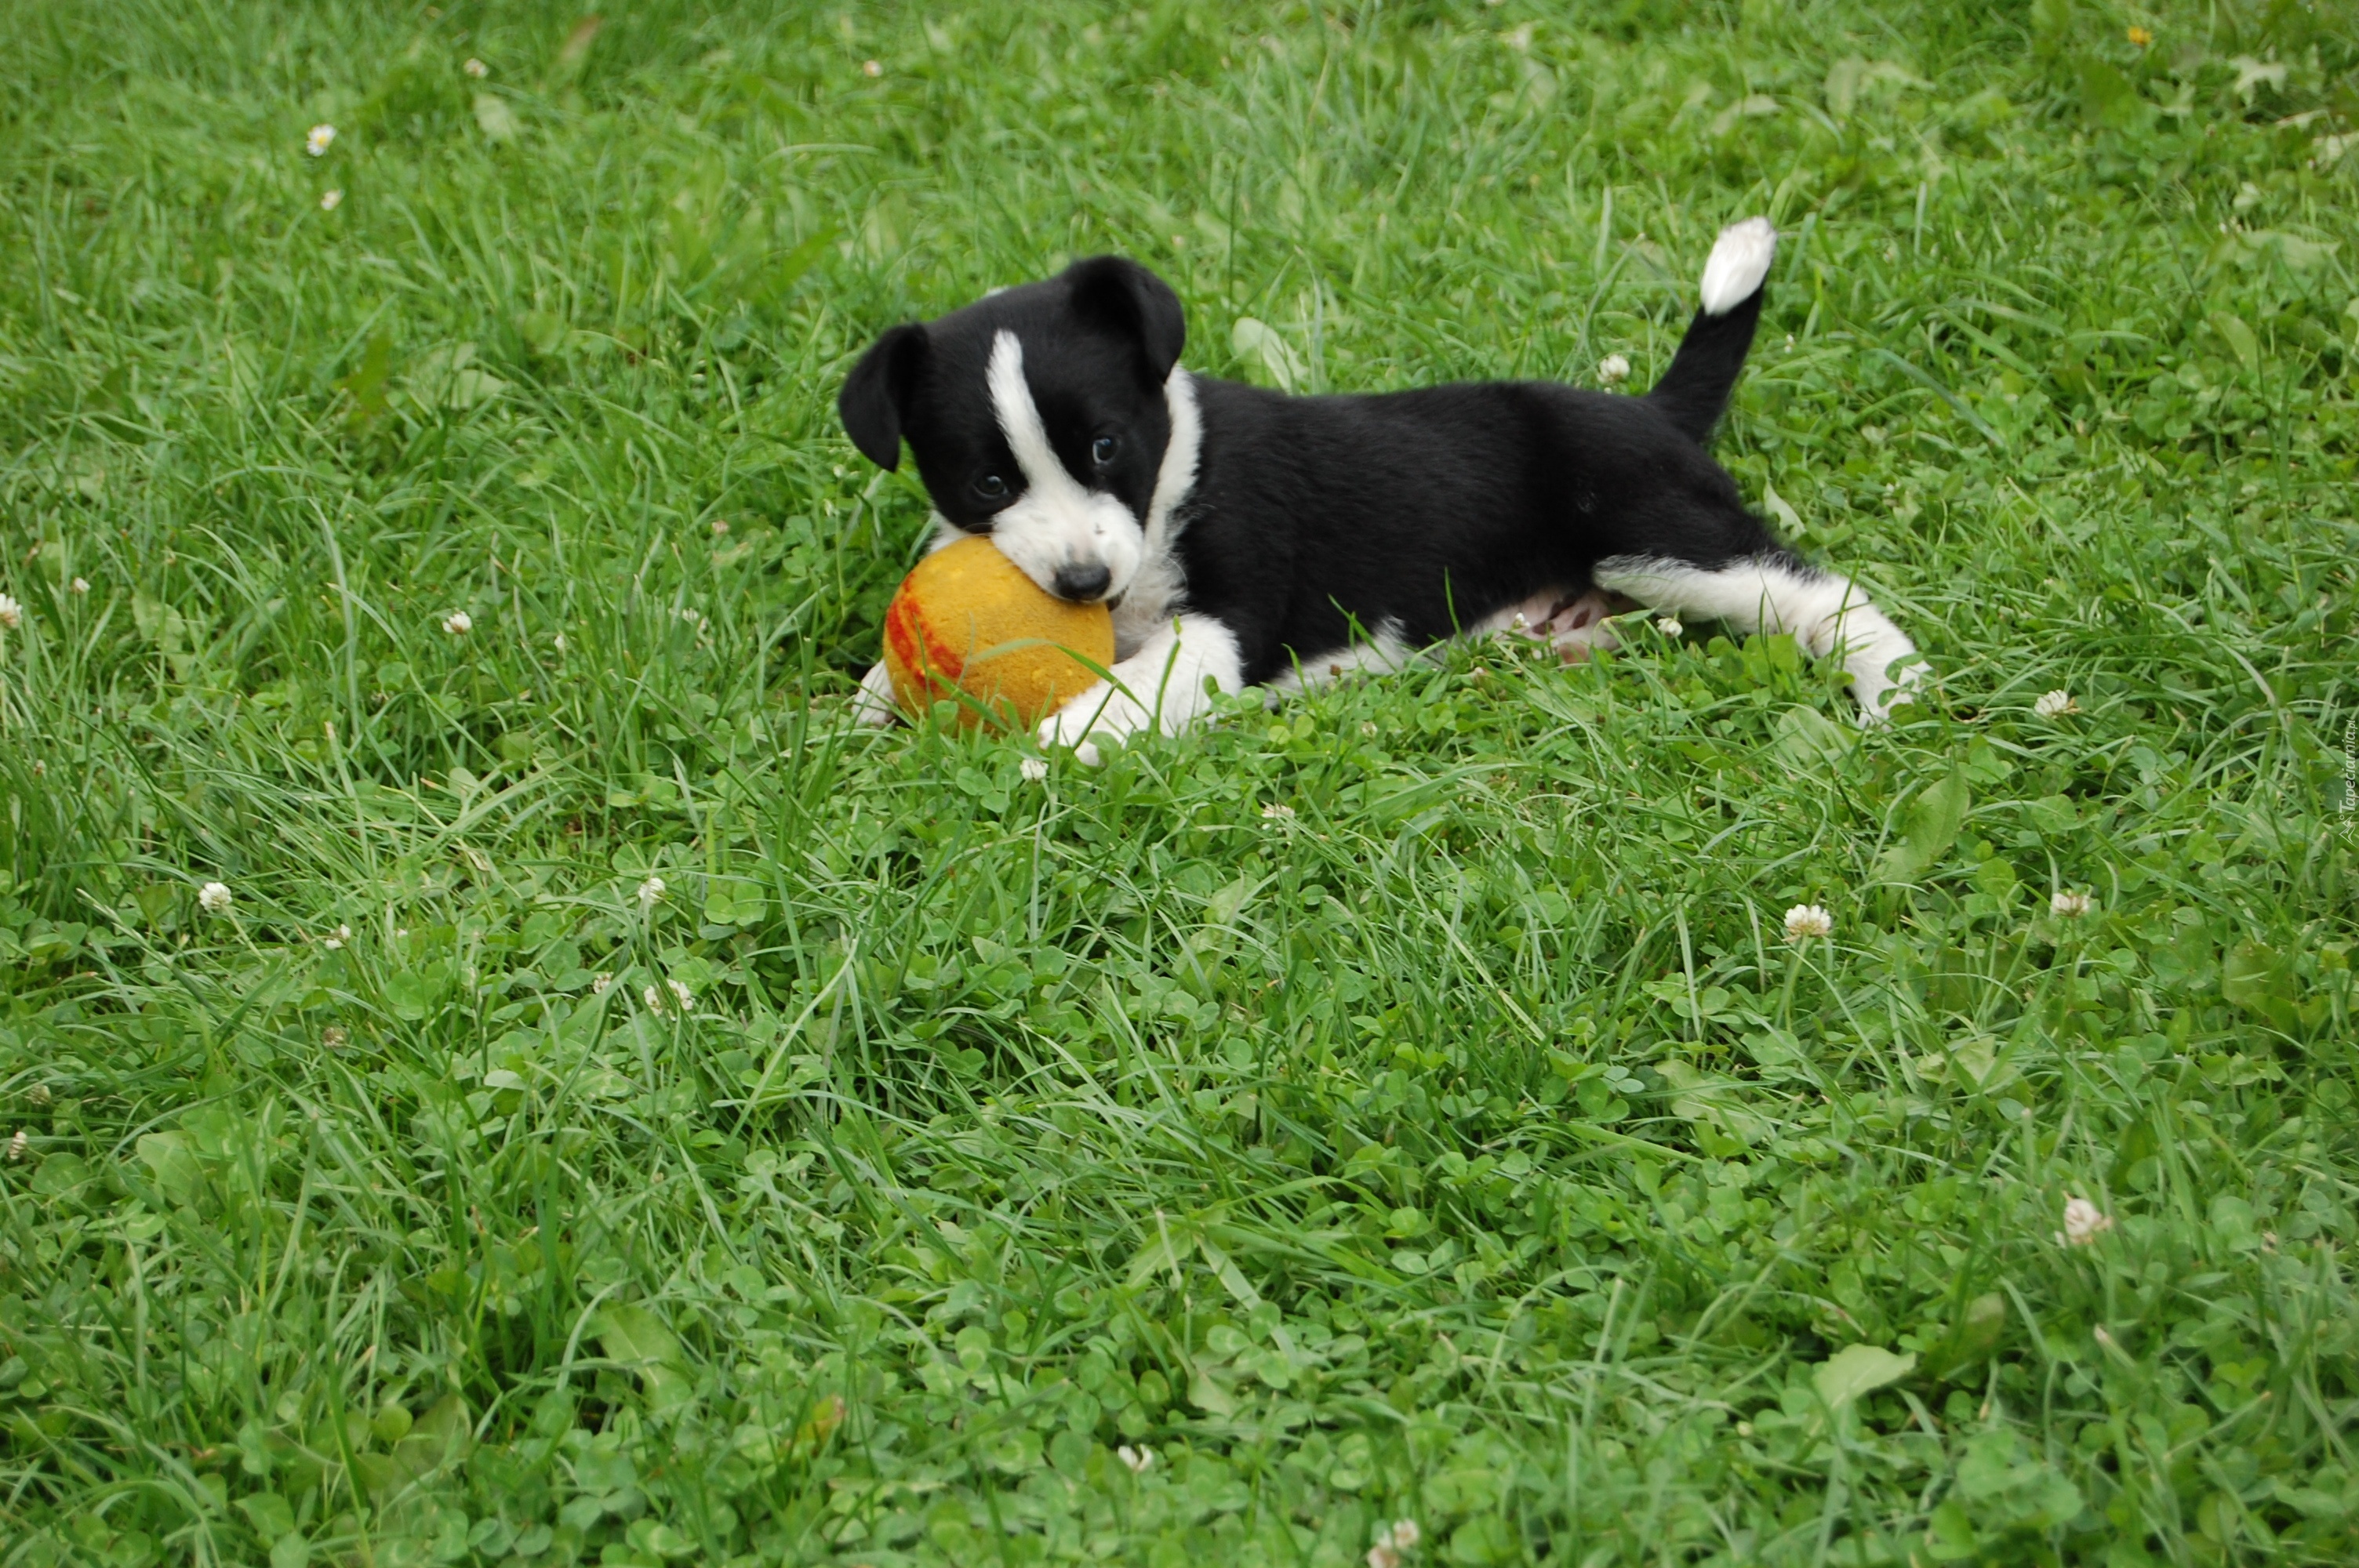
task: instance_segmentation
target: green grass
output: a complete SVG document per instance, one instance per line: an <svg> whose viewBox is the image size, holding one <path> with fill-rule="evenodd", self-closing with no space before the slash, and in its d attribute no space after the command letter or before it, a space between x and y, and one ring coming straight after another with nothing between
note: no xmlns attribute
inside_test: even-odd
<svg viewBox="0 0 2359 1568"><path fill-rule="evenodd" d="M1409 1563L2333 1563L2359 1558L2353 752L2359 36L2329 5L1690 5L867 8L757 17L651 2L589 28L558 7L0 4L0 586L23 610L0 638L0 1563L1359 1563L1386 1520L1420 1521ZM1805 548L1861 574L1937 666L1927 702L1861 737L1829 667L1696 626L1576 669L1485 646L1025 783L1016 741L853 730L843 700L922 529L922 494L858 460L832 418L839 377L877 329L1111 248L1158 267L1189 305L1196 370L1346 389L1664 365L1714 229L1762 211L1789 233L1722 454ZM2068 1196L2114 1220L2086 1247L2058 1242ZM1832 938L1788 944L1785 909L1827 906Z"/></svg>

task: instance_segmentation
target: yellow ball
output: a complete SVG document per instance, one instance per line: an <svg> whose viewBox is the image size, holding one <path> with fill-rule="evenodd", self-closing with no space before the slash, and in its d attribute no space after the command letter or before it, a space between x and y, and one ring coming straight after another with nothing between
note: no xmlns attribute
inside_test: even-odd
<svg viewBox="0 0 2359 1568"><path fill-rule="evenodd" d="M1006 723L1034 726L1102 677L1073 654L1110 667L1115 652L1110 611L1103 604L1074 605L1042 590L986 538L969 537L932 553L909 572L886 612L885 661L899 707L914 719L926 717L935 703L962 692ZM961 701L958 722L964 728L981 721L975 705Z"/></svg>

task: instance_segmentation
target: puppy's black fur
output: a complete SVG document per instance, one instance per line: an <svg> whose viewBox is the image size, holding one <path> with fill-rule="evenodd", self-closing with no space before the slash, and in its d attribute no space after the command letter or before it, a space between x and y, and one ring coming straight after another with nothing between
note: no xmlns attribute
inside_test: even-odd
<svg viewBox="0 0 2359 1568"><path fill-rule="evenodd" d="M1666 404L1533 382L1461 384L1375 395L1291 397L1230 382L1200 381L1205 451L1186 527L1175 542L1189 584L1188 601L1236 629L1246 683L1258 684L1388 623L1413 647L1447 638L1508 606L1551 594L1576 598L1592 589L1592 568L1602 557L1644 554L1714 566L1777 547L1725 474Z"/></svg>

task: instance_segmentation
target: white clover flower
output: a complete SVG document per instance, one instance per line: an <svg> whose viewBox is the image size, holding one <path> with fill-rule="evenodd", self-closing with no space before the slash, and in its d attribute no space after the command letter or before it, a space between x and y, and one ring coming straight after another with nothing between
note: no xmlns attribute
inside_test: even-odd
<svg viewBox="0 0 2359 1568"><path fill-rule="evenodd" d="M464 636L472 631L473 624L472 616L462 610L452 612L441 622L442 631L452 636Z"/></svg>
<svg viewBox="0 0 2359 1568"><path fill-rule="evenodd" d="M2114 1227L2114 1218L2103 1212L2091 1201L2076 1195L2068 1199L2063 1211L2063 1229L2054 1234L2059 1245L2081 1246L2091 1244L2098 1235Z"/></svg>
<svg viewBox="0 0 2359 1568"><path fill-rule="evenodd" d="M872 79L880 78L883 74L883 67L879 61L872 59L864 62L862 69L864 74Z"/></svg>
<svg viewBox="0 0 2359 1568"><path fill-rule="evenodd" d="M349 924L341 924L322 939L322 946L329 950L338 950L352 939L353 930Z"/></svg>
<svg viewBox="0 0 2359 1568"><path fill-rule="evenodd" d="M1295 818L1297 815L1295 808L1288 805L1272 802L1260 806L1259 815L1263 819L1274 821L1284 821Z"/></svg>
<svg viewBox="0 0 2359 1568"><path fill-rule="evenodd" d="M2093 901L2090 895L2082 892L2060 891L2052 895L2050 903L2051 913L2061 917L2076 919L2087 915L2092 910Z"/></svg>
<svg viewBox="0 0 2359 1568"><path fill-rule="evenodd" d="M1631 373L1631 366L1627 359L1620 353L1611 353L1604 357L1598 365L1598 374L1600 381L1608 385L1619 384L1626 380Z"/></svg>
<svg viewBox="0 0 2359 1568"><path fill-rule="evenodd" d="M1675 617L1666 616L1658 620L1656 623L1658 632L1667 638L1676 639L1681 636L1684 631L1683 624Z"/></svg>
<svg viewBox="0 0 2359 1568"><path fill-rule="evenodd" d="M26 1156L29 1142L27 1130L20 1127L9 1141L7 1147L7 1158L10 1162L21 1162Z"/></svg>
<svg viewBox="0 0 2359 1568"><path fill-rule="evenodd" d="M568 651L568 643L563 633L557 633L553 639L553 647L556 652L561 654Z"/></svg>
<svg viewBox="0 0 2359 1568"><path fill-rule="evenodd" d="M692 990L683 982L676 979L669 979L665 983L683 1015L692 1010L695 1000Z"/></svg>
<svg viewBox="0 0 2359 1568"><path fill-rule="evenodd" d="M1155 1461L1152 1449L1143 1444L1136 1448L1126 1444L1119 1447L1116 1452L1118 1459L1135 1475L1143 1475Z"/></svg>
<svg viewBox="0 0 2359 1568"><path fill-rule="evenodd" d="M650 911L655 903L663 897L667 890L667 884L660 876L650 875L637 888L636 896L644 913Z"/></svg>
<svg viewBox="0 0 2359 1568"><path fill-rule="evenodd" d="M77 595L87 595L91 589L91 585L85 578L76 577L71 581L71 590Z"/></svg>
<svg viewBox="0 0 2359 1568"><path fill-rule="evenodd" d="M1019 772L1023 779L1028 782L1038 783L1047 779L1049 771L1048 762L1044 758L1027 757L1020 760Z"/></svg>
<svg viewBox="0 0 2359 1568"><path fill-rule="evenodd" d="M2049 719L2080 711L2078 703L2068 690L2057 689L2047 692L2038 698L2033 705L2035 714L2043 719Z"/></svg>
<svg viewBox="0 0 2359 1568"><path fill-rule="evenodd" d="M320 206L322 211L332 211L339 207L343 198L343 192L340 187L324 191L320 198Z"/></svg>
<svg viewBox="0 0 2359 1568"><path fill-rule="evenodd" d="M23 608L19 601L5 592L0 592L0 626L9 630L16 630L21 626L23 616Z"/></svg>
<svg viewBox="0 0 2359 1568"><path fill-rule="evenodd" d="M1422 1538L1421 1529L1413 1519L1402 1519L1379 1530L1365 1558L1368 1568L1398 1568L1404 1554L1415 1549Z"/></svg>
<svg viewBox="0 0 2359 1568"><path fill-rule="evenodd" d="M321 1038L322 1044L330 1049L342 1049L348 1042L347 1031L339 1026L331 1026L324 1030Z"/></svg>
<svg viewBox="0 0 2359 1568"><path fill-rule="evenodd" d="M1784 915L1784 928L1788 941L1797 943L1811 937L1825 937L1831 935L1833 926L1832 917L1825 908L1813 904L1801 904L1790 907Z"/></svg>
<svg viewBox="0 0 2359 1568"><path fill-rule="evenodd" d="M337 130L332 124L321 124L310 128L306 140L306 152L310 156L316 157L324 156L337 136Z"/></svg>
<svg viewBox="0 0 2359 1568"><path fill-rule="evenodd" d="M480 59L471 58L464 62L462 69L467 76L479 80L488 76L489 69Z"/></svg>
<svg viewBox="0 0 2359 1568"><path fill-rule="evenodd" d="M608 972L598 972L593 978L591 989L592 997L602 997L613 985L613 976Z"/></svg>
<svg viewBox="0 0 2359 1568"><path fill-rule="evenodd" d="M206 914L222 914L229 912L234 899L230 888L221 881L213 881L203 883L199 892L199 904Z"/></svg>
<svg viewBox="0 0 2359 1568"><path fill-rule="evenodd" d="M644 988L642 995L645 1006L649 1012L660 1016L664 1011L663 994L661 989L654 984L649 984Z"/></svg>

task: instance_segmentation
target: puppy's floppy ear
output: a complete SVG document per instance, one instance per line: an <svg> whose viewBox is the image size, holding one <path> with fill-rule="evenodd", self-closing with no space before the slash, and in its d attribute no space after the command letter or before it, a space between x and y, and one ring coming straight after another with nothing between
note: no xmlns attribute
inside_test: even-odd
<svg viewBox="0 0 2359 1568"><path fill-rule="evenodd" d="M1140 344L1155 384L1161 384L1178 361L1185 342L1184 313L1176 293L1161 278L1144 266L1120 256L1099 256L1076 263L1067 271L1075 309L1087 323L1134 336Z"/></svg>
<svg viewBox="0 0 2359 1568"><path fill-rule="evenodd" d="M838 396L839 414L847 434L863 454L887 470L897 470L900 458L904 414L917 368L928 350L927 331L922 324L906 324L888 330L853 368Z"/></svg>

